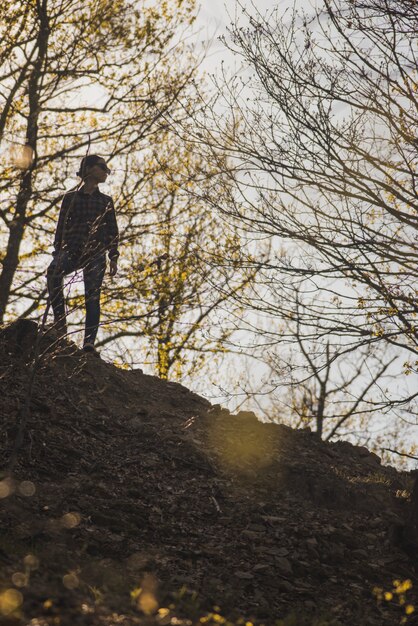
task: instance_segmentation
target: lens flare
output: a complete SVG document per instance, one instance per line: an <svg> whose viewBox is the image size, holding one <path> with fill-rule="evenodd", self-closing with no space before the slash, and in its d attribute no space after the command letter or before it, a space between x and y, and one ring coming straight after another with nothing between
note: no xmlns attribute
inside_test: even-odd
<svg viewBox="0 0 418 626"><path fill-rule="evenodd" d="M62 580L65 587L70 590L75 589L79 586L79 579L77 575L73 572L71 572L65 575L64 575Z"/></svg>
<svg viewBox="0 0 418 626"><path fill-rule="evenodd" d="M69 529L70 529L74 528L80 524L81 518L80 514L76 512L71 512L64 514L61 519L61 523L64 528Z"/></svg>
<svg viewBox="0 0 418 626"><path fill-rule="evenodd" d="M26 555L23 561L25 567L31 570L36 570L39 566L39 558L32 554L27 554L29 555Z"/></svg>
<svg viewBox="0 0 418 626"><path fill-rule="evenodd" d="M22 572L15 572L12 576L12 580L13 584L17 587L23 587L27 585L28 583L28 576L26 573Z"/></svg>
<svg viewBox="0 0 418 626"><path fill-rule="evenodd" d="M131 591L131 597L137 606L144 614L149 615L155 614L159 608L159 604L156 597L157 587L157 582L154 576L150 574L146 574L143 579L140 587Z"/></svg>
<svg viewBox="0 0 418 626"><path fill-rule="evenodd" d="M34 158L34 150L28 145L20 145L16 144L12 146L9 153L11 164L15 167L21 170L27 170L32 165Z"/></svg>
<svg viewBox="0 0 418 626"><path fill-rule="evenodd" d="M15 488L14 481L10 478L6 478L0 481L0 499L2 499L6 498L12 494L14 492Z"/></svg>
<svg viewBox="0 0 418 626"><path fill-rule="evenodd" d="M19 484L18 488L18 491L22 496L29 497L33 496L36 492L36 487L34 483L30 481L23 481Z"/></svg>
<svg viewBox="0 0 418 626"><path fill-rule="evenodd" d="M21 593L15 589L8 589L1 593L0 594L0 614L5 615L10 615L20 608L23 602L23 597Z"/></svg>
<svg viewBox="0 0 418 626"><path fill-rule="evenodd" d="M208 439L209 446L225 469L243 474L252 473L267 467L273 462L276 455L275 444L264 425L256 420L244 420L238 420L233 424L227 424L221 420L216 420L209 426Z"/></svg>

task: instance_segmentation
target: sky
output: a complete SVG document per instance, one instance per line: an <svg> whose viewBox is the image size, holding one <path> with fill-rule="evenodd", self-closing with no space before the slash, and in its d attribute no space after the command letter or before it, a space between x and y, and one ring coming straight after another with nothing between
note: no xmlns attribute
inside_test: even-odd
<svg viewBox="0 0 418 626"><path fill-rule="evenodd" d="M219 34L223 33L230 22L230 16L233 16L236 6L236 0L201 0L200 3L201 8L199 12L198 23L204 26L209 26L211 29L214 25L219 28ZM241 4L250 10L252 4L256 6L257 10L262 13L276 6L282 6L284 7L289 5L289 0L256 0L256 3L249 0L241 0Z"/></svg>
<svg viewBox="0 0 418 626"><path fill-rule="evenodd" d="M230 24L236 10L237 5L236 0L201 0L199 13L196 22L196 27L199 41L211 42L210 50L204 66L207 71L212 72L216 71L222 60L233 63L233 55L225 49L224 45L220 42L218 38L227 33L227 28ZM288 5L290 0L256 0L256 8L262 13L266 12L275 5ZM241 4L250 10L253 3L249 0L241 0Z"/></svg>
<svg viewBox="0 0 418 626"><path fill-rule="evenodd" d="M237 7L237 0L201 0L199 14L196 22L197 40L204 43L211 42L207 57L203 65L203 69L210 73L216 73L223 61L227 69L232 69L239 62L218 38L227 34L227 29L234 17ZM271 11L276 5L284 11L289 5L293 5L293 0L247 0L239 0L248 9L250 13L258 11L262 14ZM302 4L301 0L295 0L296 5L308 9L310 5L314 5L316 0L307 0ZM411 438L414 442L418 442L418 433L411 433ZM227 399L219 397L215 400L227 405ZM241 14L240 8L237 12L238 18ZM259 373L262 378L262 368ZM253 4L253 11L250 10ZM251 372L254 373L254 367Z"/></svg>

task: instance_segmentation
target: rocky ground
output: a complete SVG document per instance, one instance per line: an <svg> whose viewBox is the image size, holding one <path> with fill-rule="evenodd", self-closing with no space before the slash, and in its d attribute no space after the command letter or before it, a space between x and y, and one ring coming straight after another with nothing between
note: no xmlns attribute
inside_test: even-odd
<svg viewBox="0 0 418 626"><path fill-rule="evenodd" d="M72 343L60 341L51 333L39 338L35 325L25 321L4 329L0 337L0 414L2 435L0 445L0 623L8 626L178 624L280 624L288 626L380 626L418 623L413 607L418 605L417 548L410 497L414 476L381 466L378 456L345 442L324 443L308 430L296 431L284 426L260 423L252 413L231 414L180 386L136 371L126 371L80 351ZM35 348L39 346L39 361L35 373L32 366Z"/></svg>

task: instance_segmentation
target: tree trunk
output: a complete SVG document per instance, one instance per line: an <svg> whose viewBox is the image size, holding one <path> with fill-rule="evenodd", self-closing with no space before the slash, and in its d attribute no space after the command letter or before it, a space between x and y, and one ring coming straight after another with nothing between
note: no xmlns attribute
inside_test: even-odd
<svg viewBox="0 0 418 626"><path fill-rule="evenodd" d="M29 112L27 122L27 145L32 149L34 157L33 161L22 175L20 186L16 200L16 212L15 217L10 226L9 237L5 256L2 263L3 267L0 276L0 323L3 322L10 296L13 281L19 262L19 251L25 232L27 208L32 195L33 174L35 170L37 158L36 152L38 135L39 101L40 100L39 85L43 67L47 54L49 31L48 17L46 9L46 0L44 0L39 6L39 15L40 27L37 40L38 55L34 63L33 68L29 75L28 87Z"/></svg>
<svg viewBox="0 0 418 626"><path fill-rule="evenodd" d="M22 182L16 203L18 208L17 215L10 227L9 237L5 256L2 263L3 267L0 276L0 323L3 323L6 310L9 300L12 283L19 261L19 250L23 238L25 227L25 217L26 209L30 196L30 192L24 193L23 187L24 183ZM25 173L25 178L27 177L29 173Z"/></svg>

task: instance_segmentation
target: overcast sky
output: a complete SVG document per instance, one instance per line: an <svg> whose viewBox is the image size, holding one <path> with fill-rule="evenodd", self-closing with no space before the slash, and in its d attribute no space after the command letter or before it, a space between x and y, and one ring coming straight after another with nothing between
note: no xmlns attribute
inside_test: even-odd
<svg viewBox="0 0 418 626"><path fill-rule="evenodd" d="M200 0L200 8L198 18L196 22L196 28L199 32L197 40L206 42L210 41L211 45L205 67L209 71L215 71L216 67L219 66L222 60L233 62L233 57L225 48L219 40L219 36L226 34L227 28L230 25L236 10L236 0ZM290 0L256 0L257 9L262 13L266 12L275 6L288 4ZM251 0L241 0L241 4L251 9ZM238 9L238 15L242 11Z"/></svg>
<svg viewBox="0 0 418 626"><path fill-rule="evenodd" d="M200 0L200 9L195 25L195 29L198 33L197 39L204 44L211 41L211 43L204 65L204 69L209 72L215 72L223 60L226 65L235 63L234 57L219 40L219 37L226 34L228 26L235 20L235 14L241 19L242 13L241 8L237 6L236 0ZM246 7L250 13L254 13L258 11L262 14L270 12L276 7L284 11L287 7L300 4L302 0L239 0L241 5ZM304 0L304 5L314 4L316 0Z"/></svg>
<svg viewBox="0 0 418 626"><path fill-rule="evenodd" d="M220 35L230 21L229 15L233 16L236 5L236 0L200 0L201 7L198 20L201 25L213 28L218 26ZM270 10L276 6L282 6L284 7L289 5L289 0L256 0L254 3L249 0L241 0L241 4L250 10L253 3L261 13Z"/></svg>

